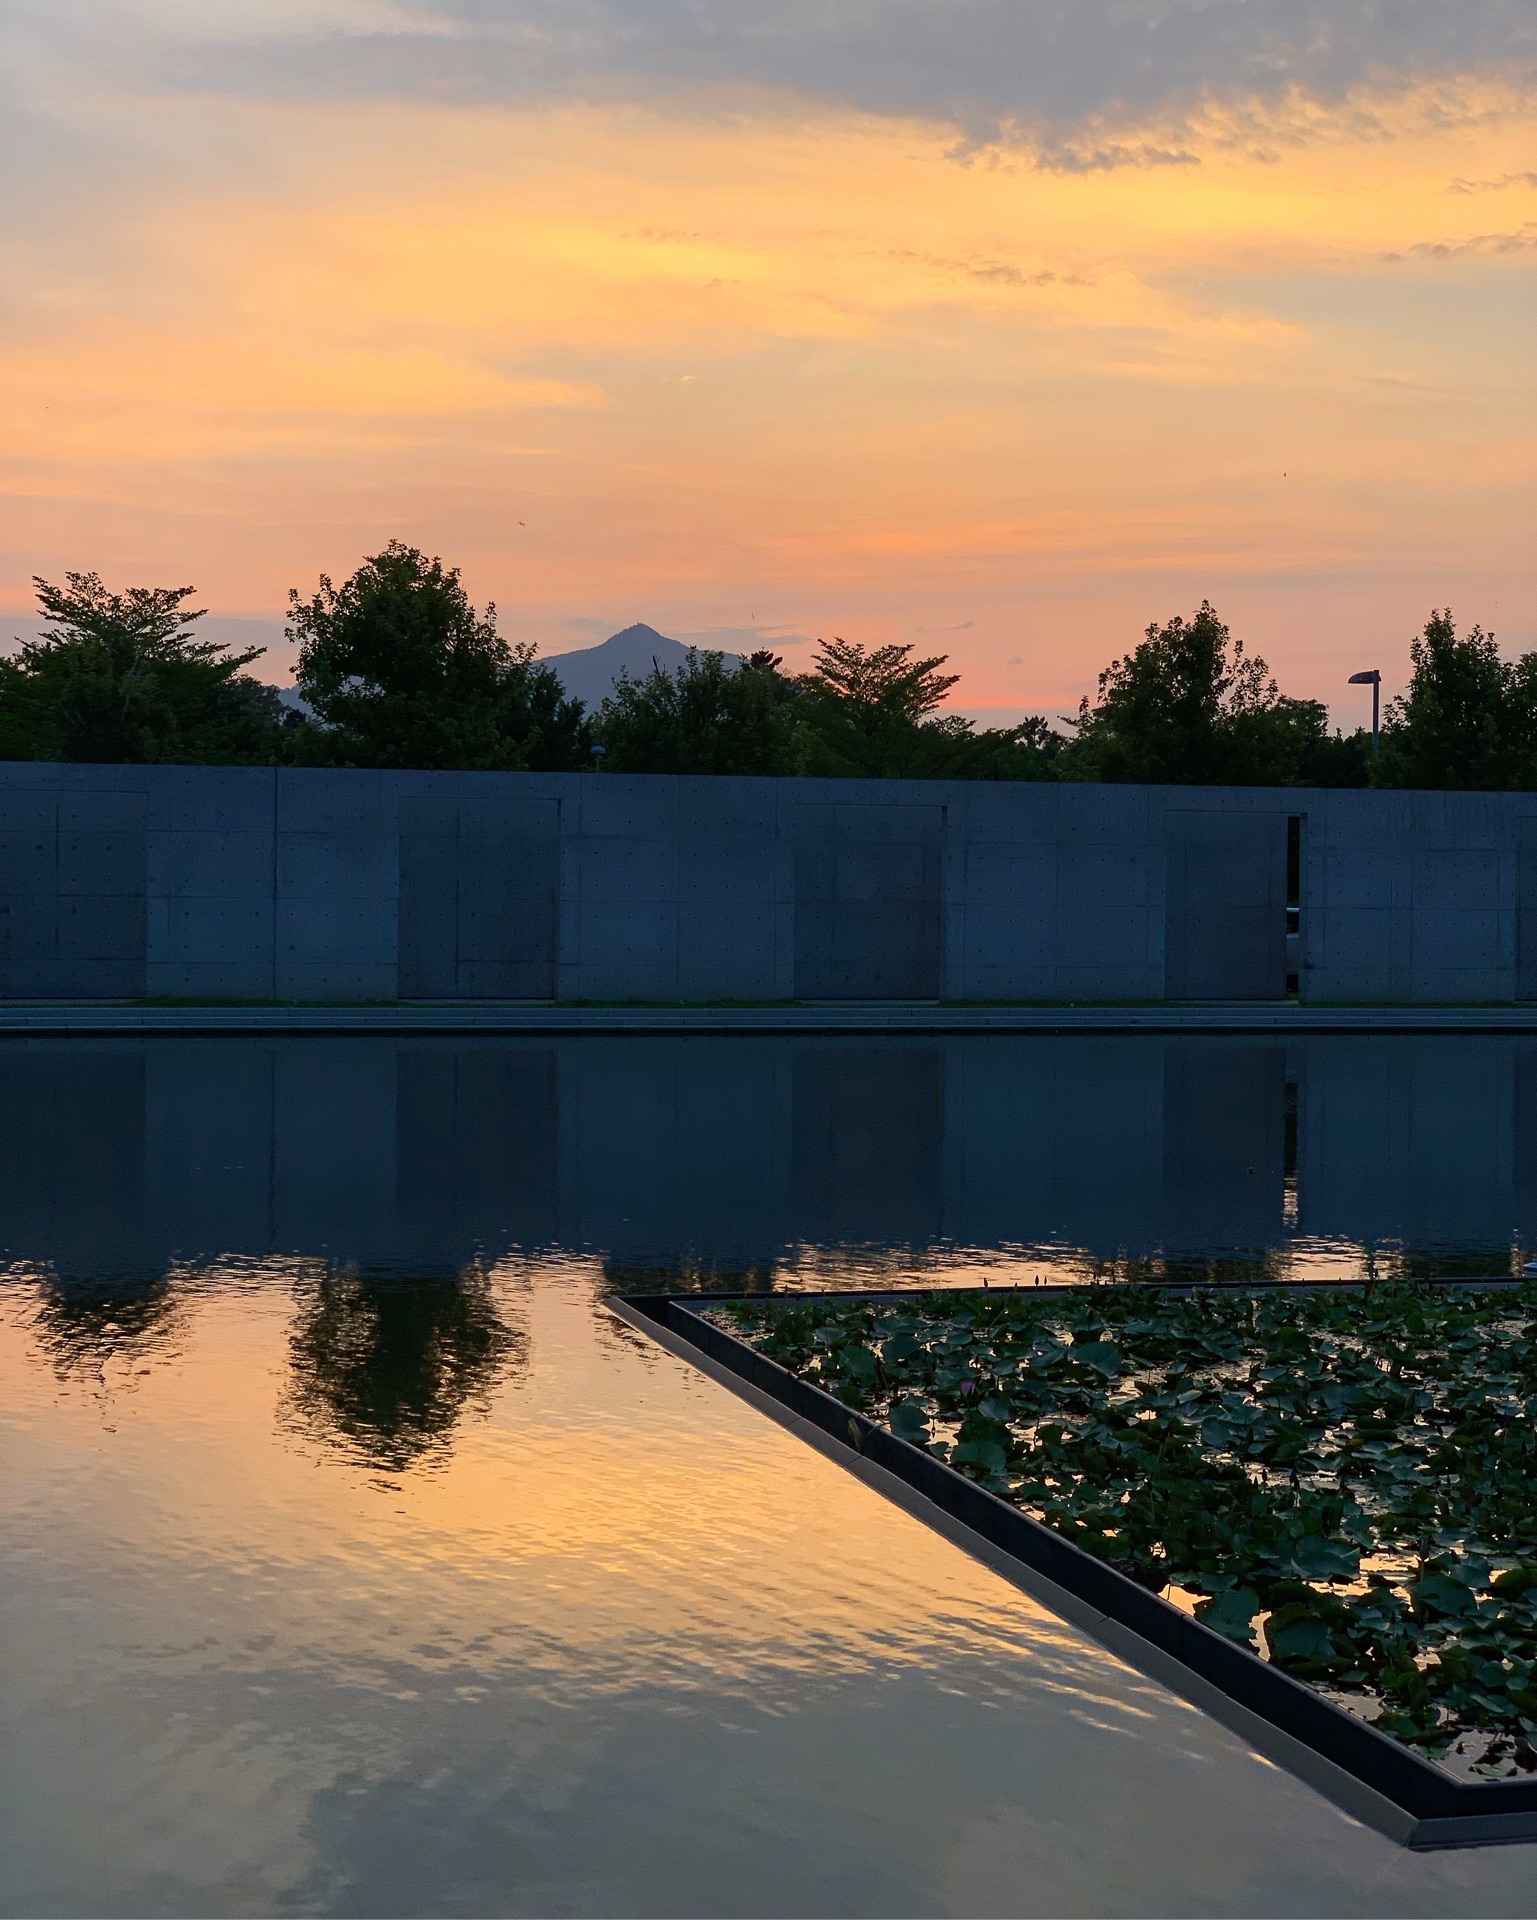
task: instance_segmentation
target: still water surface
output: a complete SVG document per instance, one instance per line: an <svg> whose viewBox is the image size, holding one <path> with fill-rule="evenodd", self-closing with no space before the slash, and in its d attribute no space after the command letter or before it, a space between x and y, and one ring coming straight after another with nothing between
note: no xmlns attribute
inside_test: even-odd
<svg viewBox="0 0 1537 1920"><path fill-rule="evenodd" d="M1187 1262L1229 1273L1509 1267L1537 1237L1537 1049L1499 1040L1228 1045L1156 1041L400 1043L9 1045L0 1066L0 1909L3 1913L1537 1913L1537 1848L1412 1858L1363 1829L602 1309L615 1281L721 1285L1114 1273Z"/></svg>

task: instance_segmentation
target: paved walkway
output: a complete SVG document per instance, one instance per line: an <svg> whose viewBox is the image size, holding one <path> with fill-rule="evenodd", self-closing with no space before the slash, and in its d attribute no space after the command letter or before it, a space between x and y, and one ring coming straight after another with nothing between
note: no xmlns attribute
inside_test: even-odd
<svg viewBox="0 0 1537 1920"><path fill-rule="evenodd" d="M1474 1033L1537 1035L1537 1005L1388 1007L1301 1006L1295 1003L974 1006L884 1002L738 1006L584 1005L477 1002L429 1002L365 1005L149 1005L131 1002L14 1002L0 1003L0 1037L240 1035L718 1035L1177 1034Z"/></svg>

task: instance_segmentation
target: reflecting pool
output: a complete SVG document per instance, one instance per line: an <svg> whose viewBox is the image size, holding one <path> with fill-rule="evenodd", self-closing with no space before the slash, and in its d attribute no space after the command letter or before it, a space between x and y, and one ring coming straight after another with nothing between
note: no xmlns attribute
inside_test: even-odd
<svg viewBox="0 0 1537 1920"><path fill-rule="evenodd" d="M7 1044L0 1068L0 1913L13 1914L1537 1913L1537 1849L1406 1856L1133 1672L602 1308L615 1281L734 1286L1066 1273L1088 1278L1189 1263L1226 1275L1430 1267L1506 1271L1537 1235L1537 1047L1501 1040L1266 1043L1111 1041L451 1043L447 1042Z"/></svg>

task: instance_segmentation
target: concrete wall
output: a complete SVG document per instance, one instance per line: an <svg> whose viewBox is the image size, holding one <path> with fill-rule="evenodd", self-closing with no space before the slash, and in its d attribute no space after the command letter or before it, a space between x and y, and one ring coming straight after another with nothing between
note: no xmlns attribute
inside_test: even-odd
<svg viewBox="0 0 1537 1920"><path fill-rule="evenodd" d="M138 997L377 1000L405 998L1139 1000L1270 997L1281 991L1287 817L1302 818L1302 998L1335 1001L1499 1001L1537 997L1537 796L938 783L88 767L0 762L0 997Z"/></svg>

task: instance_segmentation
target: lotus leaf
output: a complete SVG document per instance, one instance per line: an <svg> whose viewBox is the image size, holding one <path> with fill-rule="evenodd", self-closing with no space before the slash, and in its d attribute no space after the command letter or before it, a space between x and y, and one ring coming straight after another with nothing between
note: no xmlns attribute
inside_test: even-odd
<svg viewBox="0 0 1537 1920"><path fill-rule="evenodd" d="M781 1365L953 1466L1145 1584L1196 1596L1197 1618L1218 1633L1260 1650L1400 1739L1484 1775L1537 1771L1537 1284L1503 1288L1395 1282L1359 1287L1210 1288L1176 1292L1138 1284L1032 1293L995 1289L914 1293L899 1301L811 1294L717 1305L705 1311Z"/></svg>

